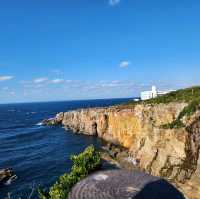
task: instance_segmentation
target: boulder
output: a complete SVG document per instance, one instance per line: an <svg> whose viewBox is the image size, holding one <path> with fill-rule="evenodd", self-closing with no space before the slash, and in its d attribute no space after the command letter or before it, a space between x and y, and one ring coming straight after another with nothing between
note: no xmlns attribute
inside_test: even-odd
<svg viewBox="0 0 200 199"><path fill-rule="evenodd" d="M8 168L4 169L0 169L0 185L6 184L10 184L11 182L12 181L16 179L17 177L14 173L12 169L11 168Z"/></svg>

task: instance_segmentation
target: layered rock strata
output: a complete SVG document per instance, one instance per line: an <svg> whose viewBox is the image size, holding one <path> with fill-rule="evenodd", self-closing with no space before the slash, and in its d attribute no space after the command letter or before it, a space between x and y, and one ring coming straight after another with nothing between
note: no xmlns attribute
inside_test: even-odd
<svg viewBox="0 0 200 199"><path fill-rule="evenodd" d="M199 156L200 142L200 114L195 112L192 116L183 118L184 128L172 129L166 129L161 126L172 122L177 118L179 114L187 104L185 103L170 103L168 104L147 105L139 104L130 108L120 107L96 108L84 109L61 113L58 114L55 119L56 123L62 123L67 128L71 129L77 133L83 133L89 135L95 135L105 140L122 146L128 149L130 156L137 167L153 175L163 177L177 184L177 185L182 184L191 186L189 191L196 190L197 196L198 197L192 196L192 198L200 198L200 191L198 187L200 187L200 160Z"/></svg>

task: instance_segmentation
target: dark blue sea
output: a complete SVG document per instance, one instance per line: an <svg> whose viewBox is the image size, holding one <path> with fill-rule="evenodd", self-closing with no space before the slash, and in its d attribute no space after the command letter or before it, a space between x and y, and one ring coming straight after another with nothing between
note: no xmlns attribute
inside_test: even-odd
<svg viewBox="0 0 200 199"><path fill-rule="evenodd" d="M6 198L8 192L11 194L11 199L27 199L32 187L38 187L39 185L46 188L53 184L58 178L61 175L65 172L69 171L71 164L69 158L71 154L75 154L81 152L86 147L91 144L93 144L98 147L101 145L101 140L95 137L74 134L70 131L66 131L61 127L46 127L38 125L43 119L53 117L57 112L73 110L80 108L96 107L100 107L118 104L128 101L129 99L110 99L105 100L70 101L62 102L30 103L0 105L0 169L9 167L13 168L14 172L19 178L10 185L0 187L0 199ZM33 198L38 198L35 190Z"/></svg>

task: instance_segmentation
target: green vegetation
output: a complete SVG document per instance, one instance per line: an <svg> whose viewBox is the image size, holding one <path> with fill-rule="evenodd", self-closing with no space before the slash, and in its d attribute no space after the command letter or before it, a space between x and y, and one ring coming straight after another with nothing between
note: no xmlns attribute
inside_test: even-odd
<svg viewBox="0 0 200 199"><path fill-rule="evenodd" d="M144 101L143 103L148 104L158 104L162 103L179 102L185 102L189 103L195 100L200 99L200 87L192 87L190 88L182 89L168 93L168 94L161 96L160 96L156 98Z"/></svg>
<svg viewBox="0 0 200 199"><path fill-rule="evenodd" d="M123 105L128 105L145 104L157 104L164 103L164 104L172 102L185 102L189 103L195 100L200 100L200 86L195 86L197 87L185 88L187 89L182 89L168 93L168 94L151 99L143 101L136 102L134 101L130 101Z"/></svg>
<svg viewBox="0 0 200 199"><path fill-rule="evenodd" d="M144 101L137 102L131 101L126 104L127 107L129 107L133 106L137 104L162 104L160 103L166 104L172 102L184 102L188 103L188 106L187 106L183 109L179 115L176 120L171 123L163 125L162 128L167 128L165 129L171 128L169 129L176 128L180 128L185 126L181 120L184 116L189 116L191 115L198 110L200 110L200 86L196 86L198 87L194 87L183 89L178 90L156 98Z"/></svg>
<svg viewBox="0 0 200 199"><path fill-rule="evenodd" d="M87 176L87 175L96 170L100 167L101 161L100 157L100 153L95 150L94 146L89 146L83 152L78 155L74 155L70 157L73 163L73 165L70 173L67 173L60 177L56 183L49 189L49 193L42 190L39 190L39 195L40 199L67 199L69 193L74 185L81 180Z"/></svg>
<svg viewBox="0 0 200 199"><path fill-rule="evenodd" d="M184 125L182 121L178 119L177 119L171 123L166 124L161 126L161 128L167 129L171 129L176 128L176 129L184 127Z"/></svg>
<svg viewBox="0 0 200 199"><path fill-rule="evenodd" d="M200 110L200 87L191 87L193 88L189 88L176 91L154 99L148 100L149 102L158 103L180 102L187 102L188 104L180 113L176 120L171 123L161 126L164 128L171 128L169 129L177 128L181 128L185 126L181 120L184 116L190 116L195 112L198 110Z"/></svg>
<svg viewBox="0 0 200 199"><path fill-rule="evenodd" d="M175 128L179 128L184 127L184 125L181 120L184 116L190 116L198 110L200 110L200 100L198 97L197 99L190 102L180 113L176 120L171 123L161 126L164 128L168 128L172 129Z"/></svg>

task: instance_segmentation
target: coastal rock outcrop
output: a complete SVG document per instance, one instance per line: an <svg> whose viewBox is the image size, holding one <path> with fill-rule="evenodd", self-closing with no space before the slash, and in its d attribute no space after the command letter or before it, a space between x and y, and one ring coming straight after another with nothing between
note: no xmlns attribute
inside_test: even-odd
<svg viewBox="0 0 200 199"><path fill-rule="evenodd" d="M9 184L18 177L16 176L11 168L7 168L5 169L0 169L0 186L4 184Z"/></svg>
<svg viewBox="0 0 200 199"><path fill-rule="evenodd" d="M56 117L51 118L47 119L45 119L40 123L43 125L48 126L52 126L56 125L61 124L61 123L63 119L64 114L62 111L60 114L59 112L56 116Z"/></svg>
<svg viewBox="0 0 200 199"><path fill-rule="evenodd" d="M56 124L61 123L67 128L71 129L77 133L83 133L89 135L95 135L109 142L120 145L128 149L130 155L139 168L153 175L163 177L173 182L178 186L184 184L190 184L190 190L197 190L198 196L197 198L200 198L200 192L199 188L200 182L200 159L199 155L200 143L200 118L198 113L195 113L189 117L183 118L184 120L185 127L177 128L164 128L163 125L173 122L187 105L187 103L173 102L172 103L162 104L138 104L131 107L123 107L119 106L104 108L96 108L82 109L58 114L54 119Z"/></svg>

